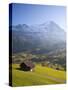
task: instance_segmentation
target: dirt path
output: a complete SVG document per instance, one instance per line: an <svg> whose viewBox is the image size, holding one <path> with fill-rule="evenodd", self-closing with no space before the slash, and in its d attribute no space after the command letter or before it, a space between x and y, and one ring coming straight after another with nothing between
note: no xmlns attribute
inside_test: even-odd
<svg viewBox="0 0 68 90"><path fill-rule="evenodd" d="M66 83L66 80L61 79L57 78L54 77L47 74L43 74L45 75L42 75L44 77L52 80L60 83ZM40 76L41 78L41 74L35 73L38 75L36 76ZM33 74L34 74L34 73L33 72Z"/></svg>
<svg viewBox="0 0 68 90"><path fill-rule="evenodd" d="M45 77L49 78L49 79L62 83L60 82L65 83L66 81L61 79L50 76L46 74L45 73Z"/></svg>

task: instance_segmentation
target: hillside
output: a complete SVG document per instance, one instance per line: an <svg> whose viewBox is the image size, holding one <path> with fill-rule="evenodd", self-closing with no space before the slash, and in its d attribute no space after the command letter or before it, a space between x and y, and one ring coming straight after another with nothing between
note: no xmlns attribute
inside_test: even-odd
<svg viewBox="0 0 68 90"><path fill-rule="evenodd" d="M12 70L13 68L12 75L12 86L25 86L38 85L42 85L55 84L61 84L62 82L62 84L66 82L66 75L64 71L57 71L56 69L56 71L53 69L46 67L42 67L42 66L37 64L33 72L27 71L29 72L26 72L19 70L19 64L13 64L12 67L13 67Z"/></svg>

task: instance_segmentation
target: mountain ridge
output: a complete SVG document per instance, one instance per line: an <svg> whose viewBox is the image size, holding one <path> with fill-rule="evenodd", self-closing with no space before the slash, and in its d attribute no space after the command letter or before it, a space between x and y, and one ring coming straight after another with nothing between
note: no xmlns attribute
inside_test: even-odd
<svg viewBox="0 0 68 90"><path fill-rule="evenodd" d="M12 29L12 40L13 50L12 48L13 52L17 52L20 51L18 52L25 50L26 51L30 50L29 51L39 48L41 49L39 50L44 49L47 51L55 49L62 48L62 47L65 48L66 42L65 44L66 40L66 34L64 30L60 28L57 24L52 21L50 21L50 22L38 25L32 26L31 26L24 24L21 25L21 24L15 26L11 26L10 29L11 31Z"/></svg>

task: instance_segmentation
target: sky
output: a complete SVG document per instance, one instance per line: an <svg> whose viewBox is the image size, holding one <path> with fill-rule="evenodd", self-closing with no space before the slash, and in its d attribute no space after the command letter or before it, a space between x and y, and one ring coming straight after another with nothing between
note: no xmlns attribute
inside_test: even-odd
<svg viewBox="0 0 68 90"><path fill-rule="evenodd" d="M16 3L18 4L15 3L13 4L12 5L12 25L23 24L31 25L38 24L42 24L48 21L53 21L61 27L61 28L66 29L66 7L62 6L58 6L48 5L41 5L27 4L20 4Z"/></svg>

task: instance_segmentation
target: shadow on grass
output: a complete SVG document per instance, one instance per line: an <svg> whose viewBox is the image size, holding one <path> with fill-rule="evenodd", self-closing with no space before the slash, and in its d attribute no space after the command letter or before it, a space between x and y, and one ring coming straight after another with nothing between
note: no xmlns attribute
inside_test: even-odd
<svg viewBox="0 0 68 90"><path fill-rule="evenodd" d="M16 68L16 70L22 71L26 72L30 70L20 69L22 68Z"/></svg>

